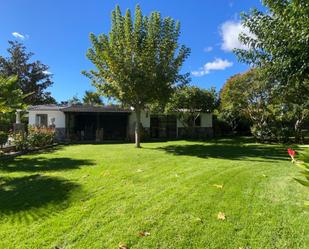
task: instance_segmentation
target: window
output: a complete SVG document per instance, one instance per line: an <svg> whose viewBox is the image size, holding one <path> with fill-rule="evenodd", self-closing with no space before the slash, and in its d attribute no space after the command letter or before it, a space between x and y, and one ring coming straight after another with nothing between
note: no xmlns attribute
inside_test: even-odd
<svg viewBox="0 0 309 249"><path fill-rule="evenodd" d="M48 115L46 114L37 114L36 117L36 125L40 127L47 127L48 125Z"/></svg>

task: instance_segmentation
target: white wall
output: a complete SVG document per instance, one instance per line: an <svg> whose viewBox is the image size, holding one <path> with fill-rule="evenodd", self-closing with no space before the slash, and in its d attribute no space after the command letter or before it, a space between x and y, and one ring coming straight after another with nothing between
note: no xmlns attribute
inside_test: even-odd
<svg viewBox="0 0 309 249"><path fill-rule="evenodd" d="M40 111L30 110L29 113L29 125L35 125L36 123L36 114L47 114L48 116L48 125L51 125L51 119L55 117L55 122L56 128L65 128L65 115L63 112L59 111ZM212 127L212 114L205 113L201 113L201 127ZM141 113L141 122L143 127L146 128L150 128L150 113L145 113L147 112L143 111ZM132 112L129 116L129 126L130 130L135 128L136 116L134 112ZM182 123L178 120L177 121L177 127L179 128L183 127Z"/></svg>
<svg viewBox="0 0 309 249"><path fill-rule="evenodd" d="M201 120L201 126L199 127L212 127L212 114L210 113L202 113L200 114ZM177 118L177 126L178 128L182 128L184 127L183 123L179 120Z"/></svg>
<svg viewBox="0 0 309 249"><path fill-rule="evenodd" d="M148 113L144 111L142 111L141 114L141 123L144 128L150 128L150 113ZM135 128L136 116L136 115L133 111L129 116L129 127L131 128Z"/></svg>
<svg viewBox="0 0 309 249"><path fill-rule="evenodd" d="M50 125L52 124L51 119L54 118L55 118L55 122L54 123L57 129L58 128L65 128L65 114L61 111L56 111L58 110L52 111L40 111L30 110L29 113L29 125L35 125L36 123L36 115L39 114L47 114L48 116L48 125Z"/></svg>
<svg viewBox="0 0 309 249"><path fill-rule="evenodd" d="M212 121L212 114L210 113L202 113L201 116L201 127L211 127L213 126Z"/></svg>

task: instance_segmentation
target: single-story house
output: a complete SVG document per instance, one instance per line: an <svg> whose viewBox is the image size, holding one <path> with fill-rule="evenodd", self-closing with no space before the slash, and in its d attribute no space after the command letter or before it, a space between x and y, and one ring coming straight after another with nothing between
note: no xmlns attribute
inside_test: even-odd
<svg viewBox="0 0 309 249"><path fill-rule="evenodd" d="M29 108L28 113L29 125L35 126L54 127L56 130L58 139L94 141L113 140L133 140L136 118L134 111L114 105L108 106L69 105L37 105ZM177 119L175 115L164 115L152 114L144 110L141 114L142 138L147 139L174 139L183 137L185 129L181 121ZM198 137L210 137L213 135L212 122L212 114L208 113L201 113L195 122L195 131Z"/></svg>

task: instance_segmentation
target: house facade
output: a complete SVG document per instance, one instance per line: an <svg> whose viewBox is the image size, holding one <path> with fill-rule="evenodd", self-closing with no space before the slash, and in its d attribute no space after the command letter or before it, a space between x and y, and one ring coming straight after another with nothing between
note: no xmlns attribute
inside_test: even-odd
<svg viewBox="0 0 309 249"><path fill-rule="evenodd" d="M136 120L135 113L130 109L121 108L117 106L97 106L75 105L66 106L54 105L40 105L30 107L28 110L29 125L35 126L54 127L56 130L58 140L87 141L97 141L97 142L109 140L134 140L134 132ZM152 114L144 110L141 114L141 121L142 139L172 139L183 138L187 135L186 130L182 122L173 115L166 115ZM195 124L194 133L196 137L200 138L213 137L212 120L212 114L208 113L201 113Z"/></svg>

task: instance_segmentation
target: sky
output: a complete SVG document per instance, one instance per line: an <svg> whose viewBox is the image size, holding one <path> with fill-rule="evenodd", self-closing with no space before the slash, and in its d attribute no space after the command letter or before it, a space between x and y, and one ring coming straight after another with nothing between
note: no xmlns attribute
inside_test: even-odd
<svg viewBox="0 0 309 249"><path fill-rule="evenodd" d="M0 55L7 56L8 40L17 40L24 43L28 50L34 53L33 59L38 60L50 67L47 73L52 73L54 84L48 89L58 102L77 96L81 98L86 90L95 90L88 78L81 74L81 70L87 70L95 68L86 57L87 48L91 47L89 36L91 32L95 34L108 33L110 29L110 20L111 12L118 3L123 13L129 8L133 12L136 5L140 5L144 15L147 15L153 11L160 11L163 17L169 16L181 22L181 36L179 42L192 49L190 56L183 65L182 72L190 72L192 80L190 84L205 88L215 87L219 90L227 79L233 75L247 70L248 66L238 62L232 51L233 48L244 47L238 40L238 33L243 32L248 32L240 23L240 13L255 8L263 10L260 0L193 0L189 1L181 0L141 0L137 1L133 0L30 0L0 0Z"/></svg>

